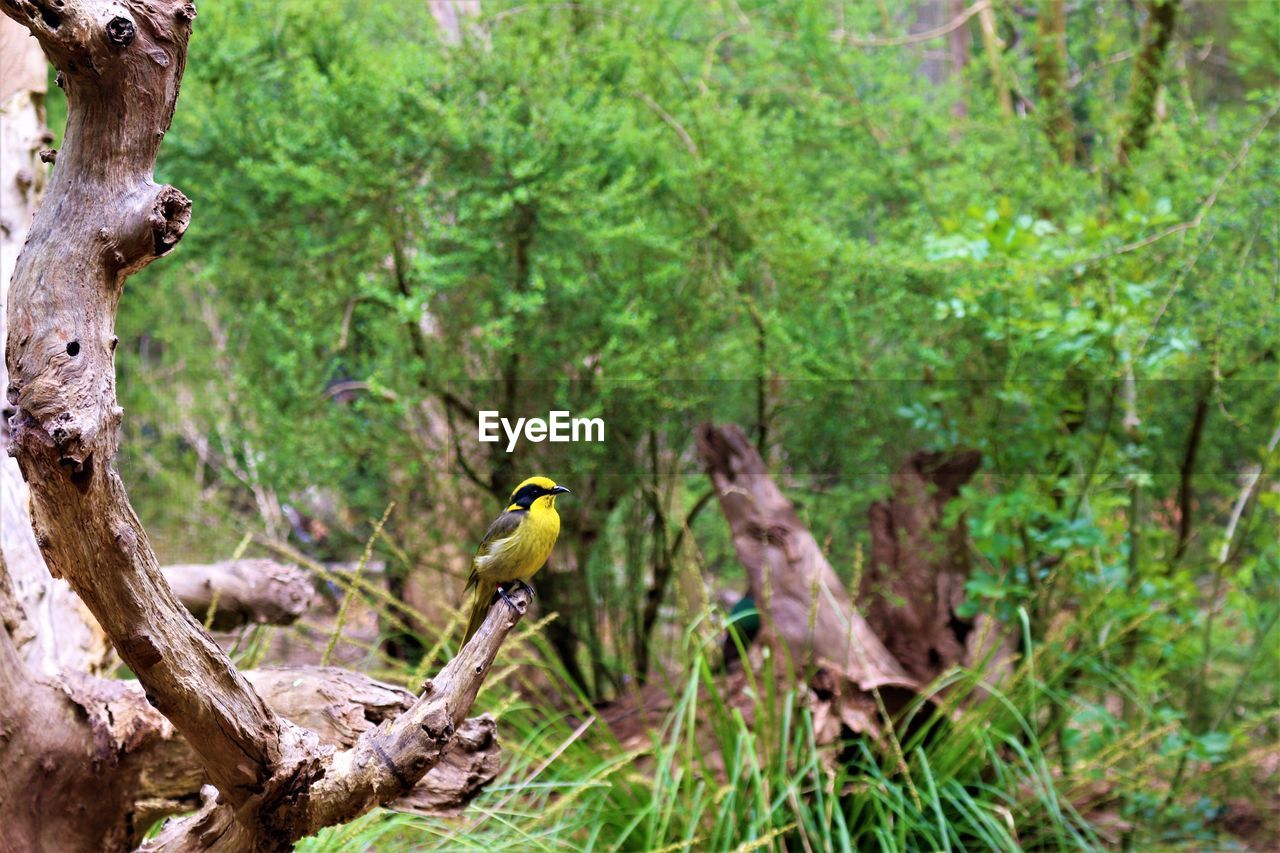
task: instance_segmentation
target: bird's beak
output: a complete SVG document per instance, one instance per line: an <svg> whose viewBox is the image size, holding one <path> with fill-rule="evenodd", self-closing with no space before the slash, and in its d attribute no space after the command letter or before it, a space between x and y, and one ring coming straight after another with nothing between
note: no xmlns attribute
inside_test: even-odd
<svg viewBox="0 0 1280 853"><path fill-rule="evenodd" d="M570 489L566 488L567 487L557 485L550 490L550 494L563 494L570 493Z"/></svg>

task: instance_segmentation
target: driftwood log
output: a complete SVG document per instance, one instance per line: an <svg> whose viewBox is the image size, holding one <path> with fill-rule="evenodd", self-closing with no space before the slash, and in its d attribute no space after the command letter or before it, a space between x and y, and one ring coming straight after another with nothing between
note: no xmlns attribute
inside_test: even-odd
<svg viewBox="0 0 1280 853"><path fill-rule="evenodd" d="M216 631L227 631L246 624L289 625L305 613L313 597L314 588L309 574L297 567L265 559L242 559L209 564L164 565L162 572L171 589L186 608L202 623L212 611L211 628Z"/></svg>
<svg viewBox="0 0 1280 853"><path fill-rule="evenodd" d="M52 678L28 667L18 658L11 628L23 618L0 563L0 757L7 771L0 778L1 850L123 850L135 848L155 819L198 809L207 778L194 751L171 723L151 706L138 682L105 679L70 670ZM321 744L341 749L354 745L363 734L407 711L415 699L408 691L338 668L300 667L245 672L245 677L274 712L316 734ZM457 813L499 772L500 754L492 718L467 719L456 732L452 749L409 792L389 805L398 810L445 815Z"/></svg>
<svg viewBox="0 0 1280 853"><path fill-rule="evenodd" d="M190 221L191 203L179 190L153 181L155 158L176 106L196 7L180 0L0 0L0 11L30 30L55 66L67 97L68 119L58 162L15 269L9 293L6 397L12 412L11 450L30 489L32 522L38 547L52 575L65 579L92 613L122 659L136 675L147 701L181 733L216 792L194 817L173 821L147 846L151 849L281 850L325 826L341 823L408 793L451 747L501 644L519 617L504 606L494 608L479 632L401 714L363 733L346 750L327 747L317 733L288 720L266 702L171 591L114 466L123 412L115 399L115 311L128 276L175 248ZM39 742L39 720L21 701L7 702L9 728L35 732L30 740L4 738L6 757L27 759L6 768L6 798L41 791L45 807L93 809L100 804L42 786L39 755L59 747ZM6 650L6 670L18 660ZM517 594L521 614L529 600Z"/></svg>

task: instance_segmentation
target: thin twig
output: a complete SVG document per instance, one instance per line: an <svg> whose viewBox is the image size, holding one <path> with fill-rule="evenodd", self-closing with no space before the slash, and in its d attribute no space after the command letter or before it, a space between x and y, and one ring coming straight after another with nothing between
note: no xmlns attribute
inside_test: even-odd
<svg viewBox="0 0 1280 853"><path fill-rule="evenodd" d="M633 94L638 98L667 124L680 138L689 154L696 159L700 158L700 153L697 145L682 124L656 101L645 92L638 91Z"/></svg>
<svg viewBox="0 0 1280 853"><path fill-rule="evenodd" d="M990 0L981 0L948 22L932 29L904 36L890 37L879 37L848 34L840 30L831 33L830 40L837 43L857 47L885 47L904 46L926 42L945 36L965 25L971 18L990 6Z"/></svg>
<svg viewBox="0 0 1280 853"><path fill-rule="evenodd" d="M1280 424L1268 441L1264 462L1255 466L1245 475L1245 484L1234 506L1224 533L1224 541L1219 553L1219 563L1224 566L1231 559L1233 552L1233 543L1236 531L1246 506L1251 499L1261 476L1265 463L1275 451L1280 441Z"/></svg>
<svg viewBox="0 0 1280 853"><path fill-rule="evenodd" d="M1126 244L1114 250L1096 255L1084 261L1082 265L1091 266L1109 258L1137 251L1152 245L1174 235L1199 228L1207 214L1212 210L1226 182L1245 160L1254 144L1280 109L1279 99L1262 118L1254 129L1245 139L1237 153L1221 176L1217 180L1211 192L1201 204L1193 218L1184 222L1171 226L1145 238Z"/></svg>
<svg viewBox="0 0 1280 853"><path fill-rule="evenodd" d="M1209 599L1209 609L1204 621L1200 667L1198 675L1193 681L1189 693L1187 708L1198 717L1203 716L1200 712L1206 688L1213 642L1212 635L1227 566L1237 552L1234 546L1237 529L1246 507L1252 498L1263 471L1280 442L1280 424L1278 424L1267 445L1263 460L1246 474L1243 488L1233 507L1224 535L1224 541L1219 553L1219 561ZM1180 756L1165 802L1171 802L1180 789L1187 762L1187 752Z"/></svg>

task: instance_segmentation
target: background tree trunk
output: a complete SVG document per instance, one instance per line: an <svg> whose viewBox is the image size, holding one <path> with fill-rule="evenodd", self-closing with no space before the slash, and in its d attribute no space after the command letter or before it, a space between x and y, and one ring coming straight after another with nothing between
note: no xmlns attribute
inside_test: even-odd
<svg viewBox="0 0 1280 853"><path fill-rule="evenodd" d="M964 76L971 47L971 35L967 26L957 26L948 35L948 43L952 77L956 79L960 92L952 107L952 114L958 118L962 118L968 115L968 106L966 101ZM949 0L948 13L953 20L962 17L966 10L966 0Z"/></svg>
<svg viewBox="0 0 1280 853"><path fill-rule="evenodd" d="M1141 47L1135 61L1128 100L1126 124L1117 146L1117 167L1114 175L1109 175L1108 193L1114 196L1126 194L1129 186L1129 170L1133 155L1147 147L1156 119L1157 97L1159 93L1166 54L1173 37L1179 6L1178 0L1149 0L1146 5L1147 18L1143 28Z"/></svg>
<svg viewBox="0 0 1280 853"><path fill-rule="evenodd" d="M1068 56L1066 38L1066 20L1064 0L1041 0L1037 21L1035 64L1043 125L1060 161L1065 164L1074 164L1076 157L1076 138L1074 121L1068 96L1067 75Z"/></svg>
<svg viewBox="0 0 1280 853"><path fill-rule="evenodd" d="M428 8L441 31L445 44L457 44L462 40L464 23L479 16L481 8L479 0L428 0Z"/></svg>
<svg viewBox="0 0 1280 853"><path fill-rule="evenodd" d="M992 80L992 84L1002 116L1010 119L1014 114L1012 96L1003 58L1004 44L998 33L997 17L992 3L987 3L978 14L983 46Z"/></svg>
<svg viewBox="0 0 1280 853"><path fill-rule="evenodd" d="M963 520L949 529L942 524L946 505L979 468L982 457L976 450L951 453L916 452L893 476L891 497L870 506L869 523L872 542L870 560L858 593L858 604L869 624L904 668L921 683L929 682L956 664L978 668L990 652L999 648L996 658L1003 661L1011 650L1003 645L1004 635L999 626L983 615L971 620L957 615L957 609L966 598L965 585L970 573L967 540Z"/></svg>
<svg viewBox="0 0 1280 853"><path fill-rule="evenodd" d="M697 448L711 479L722 510L731 527L734 545L748 575L751 594L760 609L765 628L784 642L798 671L810 663L833 668L865 692L888 685L915 689L919 683L902 667L860 615L809 530L800 521L793 506L771 478L757 451L739 427L706 425L697 430Z"/></svg>

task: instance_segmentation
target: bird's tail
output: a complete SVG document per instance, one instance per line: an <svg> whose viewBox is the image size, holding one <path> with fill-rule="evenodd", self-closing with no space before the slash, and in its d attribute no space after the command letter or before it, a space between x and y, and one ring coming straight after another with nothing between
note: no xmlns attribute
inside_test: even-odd
<svg viewBox="0 0 1280 853"><path fill-rule="evenodd" d="M480 627L488 613L496 592L496 584L480 578L475 585L472 601L470 616L463 642L464 646Z"/></svg>

